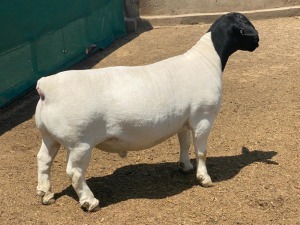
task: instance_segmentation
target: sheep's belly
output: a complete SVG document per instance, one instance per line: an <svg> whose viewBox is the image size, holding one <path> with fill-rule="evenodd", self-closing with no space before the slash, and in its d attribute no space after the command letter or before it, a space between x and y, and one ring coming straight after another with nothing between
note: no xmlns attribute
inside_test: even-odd
<svg viewBox="0 0 300 225"><path fill-rule="evenodd" d="M167 139L173 135L169 135L169 136L164 137L157 140L146 140L148 141L142 140L122 140L118 138L114 137L107 140L95 146L99 149L107 152L118 153L126 151L137 151L149 148L154 146L162 142Z"/></svg>

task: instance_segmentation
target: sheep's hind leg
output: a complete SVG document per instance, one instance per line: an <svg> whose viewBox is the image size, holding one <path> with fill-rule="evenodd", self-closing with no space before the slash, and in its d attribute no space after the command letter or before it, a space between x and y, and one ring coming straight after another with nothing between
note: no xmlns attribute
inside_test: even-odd
<svg viewBox="0 0 300 225"><path fill-rule="evenodd" d="M190 130L188 129L186 129L179 133L178 134L178 138L180 145L180 158L179 160L180 166L183 172L190 172L193 170L193 166L190 161L189 154L189 150L191 142L191 137Z"/></svg>
<svg viewBox="0 0 300 225"><path fill-rule="evenodd" d="M37 156L38 166L38 177L37 194L42 197L42 203L46 205L51 204L55 202L54 197L54 193L51 192L50 173L51 167L54 159L60 147L60 144L51 138L51 137L44 135L42 140L42 144L38 154Z"/></svg>
<svg viewBox="0 0 300 225"><path fill-rule="evenodd" d="M85 173L91 158L92 151L92 147L86 145L85 143L80 146L75 148L68 148L68 158L67 169L66 171L72 183L72 185L78 195L80 204L82 208L88 211L95 211L99 209L99 200L95 198L92 192L88 186L85 179Z"/></svg>

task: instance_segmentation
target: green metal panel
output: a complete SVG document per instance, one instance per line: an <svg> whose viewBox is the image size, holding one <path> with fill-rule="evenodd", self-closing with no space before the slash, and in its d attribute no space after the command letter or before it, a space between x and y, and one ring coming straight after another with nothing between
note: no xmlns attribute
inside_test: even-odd
<svg viewBox="0 0 300 225"><path fill-rule="evenodd" d="M123 0L25 0L21 1L13 0L2 0L0 6L0 28L1 32L0 39L0 107L6 104L23 93L30 88L35 85L38 78L42 77L66 68L71 65L87 57L85 50L88 45L95 44L97 49L106 47L115 39L125 35Z"/></svg>

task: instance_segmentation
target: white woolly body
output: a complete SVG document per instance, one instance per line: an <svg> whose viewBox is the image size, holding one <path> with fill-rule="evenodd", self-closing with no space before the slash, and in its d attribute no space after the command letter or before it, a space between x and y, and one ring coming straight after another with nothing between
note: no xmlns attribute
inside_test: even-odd
<svg viewBox="0 0 300 225"><path fill-rule="evenodd" d="M127 151L141 150L153 146L178 133L180 145L180 164L184 172L192 170L193 166L189 158L190 136L193 136L197 165L197 178L203 186L210 186L212 182L205 165L206 155L206 142L214 119L220 106L221 98L221 76L222 72L220 59L214 48L211 38L211 33L206 33L193 48L184 54L149 65L132 67L115 67L78 71L68 71L40 79L37 85L37 89L41 97L38 103L36 111L36 123L43 136L41 148L37 156L38 160L38 180L37 193L42 196L42 203L51 204L54 200L54 195L51 191L50 178L50 169L54 158L58 151L61 144L65 146L68 152L67 173L78 196L81 205L89 211L96 210L100 201L94 197L84 178L85 171L90 161L92 148L96 147L105 151L117 153L121 156L125 156Z"/></svg>
<svg viewBox="0 0 300 225"><path fill-rule="evenodd" d="M258 33L248 19L240 13L228 13L217 20L195 46L185 53L150 65L131 67L113 67L80 71L68 71L40 79L37 85L37 90L40 96L36 111L36 123L42 134L42 145L37 156L38 166L38 179L37 192L42 198L43 204L51 204L54 200L54 194L51 190L50 171L53 161L62 144L67 150L67 166L66 171L78 196L81 206L88 211L93 211L99 209L99 201L94 195L88 186L85 179L85 173L91 158L94 147L110 152L117 153L121 156L125 156L127 151L136 151L151 147L176 134L180 143L179 158L180 165L183 171L190 171L194 168L190 160L189 151L192 136L196 159L196 176L201 185L207 187L212 185L212 181L207 171L206 165L207 141L213 122L220 108L222 89L222 72L230 55L237 50L254 51L258 46L259 38Z"/></svg>
<svg viewBox="0 0 300 225"><path fill-rule="evenodd" d="M47 133L59 143L72 148L79 144L85 143L92 147L96 147L109 152L121 152L149 148L182 131L185 127L189 127L205 118L213 120L220 106L221 96L221 64L220 59L214 48L211 38L211 34L207 32L193 48L184 54L167 59L150 65L131 67L113 67L98 69L75 71L68 71L44 78L39 80L37 86L45 96L44 100L39 101L36 112L36 122L39 128L43 133Z"/></svg>

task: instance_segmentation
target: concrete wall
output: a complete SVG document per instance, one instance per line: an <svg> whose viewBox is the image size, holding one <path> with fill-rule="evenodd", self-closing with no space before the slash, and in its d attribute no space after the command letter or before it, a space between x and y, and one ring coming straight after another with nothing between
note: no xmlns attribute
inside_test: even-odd
<svg viewBox="0 0 300 225"><path fill-rule="evenodd" d="M239 11L244 11L266 9L284 7L300 5L300 0L139 0L140 16L170 15L190 14L197 13L214 13L218 12Z"/></svg>
<svg viewBox="0 0 300 225"><path fill-rule="evenodd" d="M236 11L244 13L249 19L262 19L282 17L300 16L300 0L124 0L126 8L126 26L128 31L135 31L138 26L147 27L168 26L193 24L210 23L225 13Z"/></svg>

